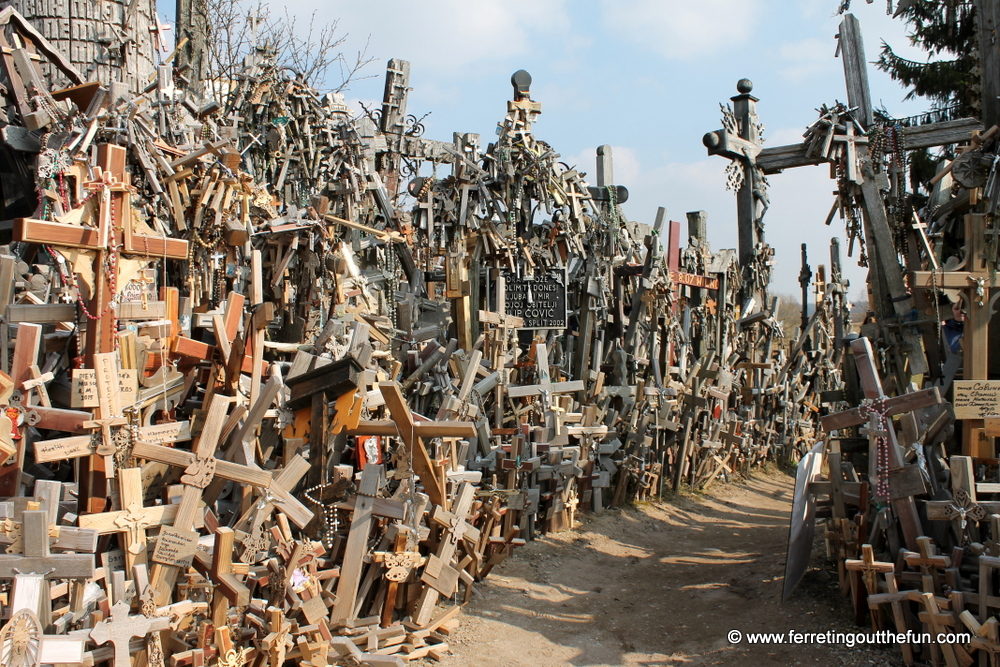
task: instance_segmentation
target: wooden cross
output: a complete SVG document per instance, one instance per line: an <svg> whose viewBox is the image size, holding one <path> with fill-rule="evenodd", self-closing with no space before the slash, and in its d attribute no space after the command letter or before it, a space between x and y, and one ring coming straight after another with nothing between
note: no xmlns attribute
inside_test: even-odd
<svg viewBox="0 0 1000 667"><path fill-rule="evenodd" d="M894 428L888 417L941 403L942 399L937 387L888 399L883 392L870 343L867 338L858 338L851 343L865 398L880 407L869 408L866 415L858 408L821 417L822 429L828 432L862 424L871 419L872 441L870 447L870 461L877 461L878 433L883 439L887 452L883 450L889 471L903 468L903 463ZM919 537L923 534L915 502L910 494L897 498L889 498L892 502L894 511L900 519L907 546L910 550L916 550ZM886 420L886 424L880 423L879 413ZM877 480L872 479L873 487L877 487ZM890 496L892 491L890 482Z"/></svg>
<svg viewBox="0 0 1000 667"><path fill-rule="evenodd" d="M175 520L180 506L174 504L145 507L143 503L144 492L142 484L142 472L140 468L118 469L118 486L121 510L79 516L80 527L98 530L98 534L120 533L124 542L127 568L130 572L134 566L147 564L146 529L153 526L171 525Z"/></svg>
<svg viewBox="0 0 1000 667"><path fill-rule="evenodd" d="M114 667L129 667L131 663L129 644L132 637L145 637L151 629L151 620L143 615L130 616L130 605L123 601L119 601L111 607L111 619L98 622L89 634L98 645L110 642L114 647Z"/></svg>
<svg viewBox="0 0 1000 667"><path fill-rule="evenodd" d="M519 538L520 528L515 526L509 529L505 535L488 537L489 552L484 566L478 571L477 579L484 579L494 567L503 563L513 552L514 548L526 545L526 540ZM577 502L575 494L571 502L574 509Z"/></svg>
<svg viewBox="0 0 1000 667"><path fill-rule="evenodd" d="M149 26L149 31L153 34L157 48L164 53L168 53L169 49L166 41L166 37L165 33L171 29L170 26L166 25L160 23L158 13L154 11L153 25Z"/></svg>
<svg viewBox="0 0 1000 667"><path fill-rule="evenodd" d="M964 545L968 540L979 542L978 522L986 520L992 514L1000 512L1000 502L978 502L977 497L973 469L973 457L953 456L949 459L954 500L938 501L929 501L925 503L928 520L952 520L956 535Z"/></svg>
<svg viewBox="0 0 1000 667"><path fill-rule="evenodd" d="M935 593L939 588L936 582L935 570L951 567L951 561L950 557L936 553L936 548L931 537L921 536L918 540L918 553L906 551L901 554L909 567L919 567L921 571L921 590L925 593Z"/></svg>
<svg viewBox="0 0 1000 667"><path fill-rule="evenodd" d="M368 464L362 472L358 492L358 498L351 524L337 588L337 600L331 613L331 622L337 625L344 625L355 618L355 604L363 563L363 557L366 552L373 518L372 511L376 495L384 480L384 466L377 464Z"/></svg>
<svg viewBox="0 0 1000 667"><path fill-rule="evenodd" d="M765 186L757 180L757 157L761 151L760 125L756 111L757 98L751 95L753 84L747 79L742 79L737 84L738 95L730 98L733 103L732 113L725 112L724 128L704 135L703 140L709 155L721 155L735 161L744 172L737 193L739 256L740 266L749 267L753 265L758 245L764 242L763 229L760 220L763 214L757 207L764 202L763 190Z"/></svg>
<svg viewBox="0 0 1000 667"><path fill-rule="evenodd" d="M459 574L450 564L459 543L464 540L474 545L479 539L479 531L466 521L474 499L475 489L471 483L462 483L459 487L453 509L450 513L440 506L436 507L431 519L445 530L437 551L429 560L421 577L421 581L426 585L422 593L412 620L418 625L425 625L430 619L440 595L450 596L457 590Z"/></svg>
<svg viewBox="0 0 1000 667"><path fill-rule="evenodd" d="M868 596L878 593L878 575L882 573L888 573L893 571L894 567L893 563L880 562L875 560L873 546L865 543L862 547L862 559L848 559L845 563L846 570L857 574L851 577L851 589L856 611L863 608L862 603ZM858 584L859 578L865 588L865 596L860 590Z"/></svg>
<svg viewBox="0 0 1000 667"><path fill-rule="evenodd" d="M580 380L557 382L552 382L549 373L549 363L546 345L538 342L535 346L536 360L536 370L538 381L535 385L513 386L508 387L508 396L516 398L541 395L548 400L553 394L577 392L585 390L585 383Z"/></svg>
<svg viewBox="0 0 1000 667"><path fill-rule="evenodd" d="M125 148L106 144L98 147L98 163L102 170L102 179L86 184L87 188L98 192L97 228L25 218L14 219L13 240L54 246L58 248L76 248L95 251L93 266L94 283L87 306L88 311L97 319L89 322L95 331L88 331L86 346L87 363L92 361L92 355L98 352L113 350L115 317L107 317L108 306L115 297L111 289L112 276L105 275L104 266L106 255L113 240L122 253L145 255L157 258L186 259L188 255L188 241L134 233L129 188L125 181Z"/></svg>
<svg viewBox="0 0 1000 667"><path fill-rule="evenodd" d="M431 460L423 442L424 438L443 437L473 437L477 435L475 424L471 422L452 422L418 421L416 416L411 412L402 394L399 383L391 381L379 383L379 388L392 418L393 422L383 422L361 421L357 429L349 431L348 435L371 435L392 436L401 438L406 446L405 454L412 459L413 471L419 476L428 496L435 505L447 506L447 498L435 464Z"/></svg>
<svg viewBox="0 0 1000 667"><path fill-rule="evenodd" d="M985 216L981 214L967 214L965 218L965 258L956 268L964 270L932 271L913 271L913 286L922 289L940 289L961 290L966 308L966 320L964 324L962 341L963 359L963 380L985 380L989 378L988 371L989 326L992 316L991 291L994 286L992 274L986 263ZM982 439L984 424L983 420L965 420L963 427L963 455L968 456L993 457L993 451Z"/></svg>
<svg viewBox="0 0 1000 667"><path fill-rule="evenodd" d="M23 555L9 554L0 554L0 579L11 579L21 573L37 573L45 579L91 579L95 572L94 554L54 554L50 552L48 512L43 510L30 510L23 513Z"/></svg>
<svg viewBox="0 0 1000 667"><path fill-rule="evenodd" d="M411 532L408 527L396 524L395 528L397 532L394 541L394 548L392 552L373 552L373 561L382 563L386 568L385 577L388 581L381 619L381 627L388 627L391 623L400 584L409 580L413 569L422 565L426 562L427 558L420 555L419 551L412 551L408 547Z"/></svg>
<svg viewBox="0 0 1000 667"><path fill-rule="evenodd" d="M869 608L875 611L880 604L890 603L897 633L906 633L908 629L907 615L903 608L903 601L909 602L909 591L899 591L895 576L892 572L885 572L887 592L870 594L868 598ZM900 644L905 664L910 665L914 664L912 647L907 641Z"/></svg>
<svg viewBox="0 0 1000 667"><path fill-rule="evenodd" d="M969 611L963 611L960 618L974 634L970 643L971 647L983 652L979 655L987 656L989 667L1000 667L1000 622L993 616L981 625Z"/></svg>
<svg viewBox="0 0 1000 667"><path fill-rule="evenodd" d="M216 589L213 598L212 619L217 628L225 624L230 605L239 608L246 607L250 600L250 590L235 574L232 560L235 544L235 531L231 528L222 526L216 529L215 540L210 563L207 556L200 552L196 554L194 563L199 572L208 577L215 583Z"/></svg>
<svg viewBox="0 0 1000 667"><path fill-rule="evenodd" d="M286 619L282 608L271 606L266 610L269 631L262 641L262 646L266 648L267 666L272 667L283 667L287 650L293 646L291 635L292 624Z"/></svg>
<svg viewBox="0 0 1000 667"><path fill-rule="evenodd" d="M196 540L198 536L189 534L195 525L196 515L203 491L216 476L242 484L267 489L272 481L271 472L216 459L215 453L226 419L230 398L215 393L211 399L201 433L191 452L140 442L134 446L133 457L185 468L185 473L181 478L183 490L180 504L172 527L176 535L186 535L185 541ZM164 563L157 563L151 574L151 583L157 594L157 601L160 605L169 597L178 567Z"/></svg>
<svg viewBox="0 0 1000 667"><path fill-rule="evenodd" d="M859 145L868 145L868 138L864 136L859 136L855 134L855 122L848 120L845 123L845 134L841 135L835 135L832 142L844 144L845 157L847 164L847 170L848 180L859 184L863 182L863 177L860 171L860 162Z"/></svg>

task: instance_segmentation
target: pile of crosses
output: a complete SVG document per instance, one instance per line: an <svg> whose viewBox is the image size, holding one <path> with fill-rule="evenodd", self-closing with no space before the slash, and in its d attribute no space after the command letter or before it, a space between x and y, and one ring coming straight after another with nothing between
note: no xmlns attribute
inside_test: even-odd
<svg viewBox="0 0 1000 667"><path fill-rule="evenodd" d="M532 132L542 107L530 98L530 76L520 71L496 141L483 149L476 134L457 134L448 142L430 140L407 110L409 63L390 60L382 109L353 117L338 95L323 96L285 73L267 49L255 49L215 102L196 93L172 53L153 53L157 70L134 90L121 83L88 79L18 12L8 6L0 17L0 222L7 244L0 247L0 539L0 650L16 664L219 665L389 665L442 653L475 584L536 533L571 528L578 513L660 495L669 486L701 486L814 446L823 393L843 388L834 366L847 307L837 267L795 345L786 350L768 293L771 250L758 240L748 252L710 252L704 213L688 214L689 244L680 248L680 228L661 208L652 226L628 221L621 210L628 189L613 183L610 147L600 147L595 187ZM752 141L731 116L729 144ZM738 113L754 115L746 90Z"/></svg>
<svg viewBox="0 0 1000 667"><path fill-rule="evenodd" d="M846 222L851 249L859 248L869 265L870 312L858 335L837 331L827 372L838 376L841 386L826 388L812 404L820 413L821 433L798 467L784 591L789 595L809 568L817 518L822 521L826 550L838 569L841 591L852 598L857 624L898 633L904 663L961 666L996 663L1000 654L1000 593L996 572L1000 565L1000 475L994 439L1000 432L1000 386L990 340L998 257L997 211L1000 206L1000 141L986 91L995 89L996 80L984 81L984 116L990 127L973 118L947 118L940 114L899 121L872 112L859 22L848 13L841 24L838 49L846 74L848 102L821 106L819 119L806 129L803 143L773 148L707 139L710 150L749 161L765 176L804 165L828 164L838 185L828 223L839 215ZM951 146L948 159L942 161L926 201L909 193L905 167L913 150ZM995 72L996 48L983 42L983 72ZM804 262L802 276L804 297L812 276Z"/></svg>

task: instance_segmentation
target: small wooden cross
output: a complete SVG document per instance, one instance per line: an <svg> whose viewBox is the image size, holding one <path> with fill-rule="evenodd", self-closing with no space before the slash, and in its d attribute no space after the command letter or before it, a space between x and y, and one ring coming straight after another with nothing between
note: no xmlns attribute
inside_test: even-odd
<svg viewBox="0 0 1000 667"><path fill-rule="evenodd" d="M508 387L508 395L513 398L532 396L551 396L552 394L577 392L585 390L585 383L581 380L560 382L552 382L549 373L549 363L547 349L545 343L537 343L535 347L536 355L536 368L538 383L534 385L514 386Z"/></svg>
<svg viewBox="0 0 1000 667"><path fill-rule="evenodd" d="M980 625L970 612L964 611L961 616L966 625L974 634L970 643L972 648L977 649L984 655L988 656L989 667L1000 667L1000 621L993 617L989 618L986 622Z"/></svg>
<svg viewBox="0 0 1000 667"><path fill-rule="evenodd" d="M863 182L864 178L861 173L859 166L859 157L858 146L868 144L868 138L863 135L855 135L855 123L851 121L845 121L845 134L841 135L835 135L832 142L844 144L844 148L848 180L859 184Z"/></svg>
<svg viewBox="0 0 1000 667"><path fill-rule="evenodd" d="M130 616L130 605L121 600L111 607L111 619L98 622L90 633L91 638L99 645L111 642L114 647L114 667L130 667L131 663L129 644L132 637L145 637L151 629L151 620L143 615Z"/></svg>
<svg viewBox="0 0 1000 667"><path fill-rule="evenodd" d="M486 577L494 567L503 563L513 552L514 548L526 545L526 542L523 538L519 538L520 528L515 526L509 529L504 536L493 536L489 537L488 555L485 563L478 573L477 578L482 579Z"/></svg>
<svg viewBox="0 0 1000 667"><path fill-rule="evenodd" d="M418 551L413 551L408 548L410 529L405 526L396 524L395 528L397 532L394 541L394 548L392 552L373 552L373 561L382 563L386 569L385 576L388 582L381 620L382 627L388 627L392 622L393 613L395 609L399 586L410 578L413 569L422 565L427 561L426 557L422 557Z"/></svg>
<svg viewBox="0 0 1000 667"><path fill-rule="evenodd" d="M979 542L978 522L986 520L990 514L1000 512L1000 502L978 502L976 494L972 457L952 456L949 462L954 500L946 501L929 501L925 503L928 520L952 520L956 534L963 543L970 540L974 542Z"/></svg>
<svg viewBox="0 0 1000 667"><path fill-rule="evenodd" d="M869 609L874 613L882 603L890 603L897 633L905 633L908 629L907 614L904 610L902 602L909 602L910 591L900 592L894 574L886 571L885 576L887 592L870 594L868 598ZM907 641L900 644L905 664L910 665L914 664L912 647Z"/></svg>
<svg viewBox="0 0 1000 667"><path fill-rule="evenodd" d="M933 593L938 589L935 570L951 567L951 561L950 557L936 553L936 548L931 537L921 536L918 540L919 553L904 551L902 555L907 565L911 567L920 567L922 574L921 590L926 593Z"/></svg>
<svg viewBox="0 0 1000 667"><path fill-rule="evenodd" d="M857 616L863 608L862 602L869 596L878 593L878 574L892 572L894 568L894 563L880 562L875 560L874 551L871 544L863 544L862 549L862 559L847 559L844 565L848 571L855 573L851 578L851 589ZM865 589L865 595L859 590L858 579L863 582Z"/></svg>
<svg viewBox="0 0 1000 667"><path fill-rule="evenodd" d="M272 667L280 667L284 665L286 653L293 645L291 637L292 624L285 617L282 608L271 606L266 610L269 631L260 644L266 648L267 666Z"/></svg>

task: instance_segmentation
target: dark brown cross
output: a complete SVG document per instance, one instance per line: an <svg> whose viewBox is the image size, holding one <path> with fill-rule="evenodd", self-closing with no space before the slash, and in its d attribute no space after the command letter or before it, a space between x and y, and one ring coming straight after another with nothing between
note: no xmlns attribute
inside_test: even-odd
<svg viewBox="0 0 1000 667"><path fill-rule="evenodd" d="M513 552L514 548L524 546L527 542L523 538L519 538L520 527L513 527L503 536L492 536L488 538L488 555L485 563L478 573L477 578L480 579L485 578L495 566L502 564Z"/></svg>
<svg viewBox="0 0 1000 667"><path fill-rule="evenodd" d="M939 587L937 583L936 570L951 567L951 557L936 553L936 548L931 537L921 536L918 540L918 554L911 551L904 551L902 555L907 565L911 567L920 567L922 575L921 590L925 593L934 593Z"/></svg>
<svg viewBox="0 0 1000 667"><path fill-rule="evenodd" d="M895 415L938 404L943 402L937 387L892 398L886 397L883 392L870 343L867 338L858 338L851 343L865 398L873 403L871 408L858 408L821 417L822 429L828 432L862 424L870 420L871 436L870 455L871 461L876 461L879 453L876 449L878 441L877 433L884 437L883 456L887 457L888 471L883 470L881 474L886 474L890 471L902 468L903 463L892 422L888 418ZM884 499L892 501L894 511L900 519L907 546L911 551L917 550L919 537L923 534L915 502L912 496L906 495L898 498ZM872 480L874 488L879 480ZM890 483L890 497L892 492Z"/></svg>

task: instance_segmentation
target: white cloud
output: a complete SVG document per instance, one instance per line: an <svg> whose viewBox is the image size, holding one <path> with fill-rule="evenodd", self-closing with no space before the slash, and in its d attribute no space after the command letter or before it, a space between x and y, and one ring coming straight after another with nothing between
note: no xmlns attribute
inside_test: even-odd
<svg viewBox="0 0 1000 667"><path fill-rule="evenodd" d="M601 0L602 21L606 28L628 42L638 42L647 48L669 59L690 60L741 45L753 32L759 4L754 0L700 0L696 2L685 0Z"/></svg>
<svg viewBox="0 0 1000 667"><path fill-rule="evenodd" d="M369 54L406 59L422 68L453 72L480 62L530 53L540 39L567 32L570 23L565 0L425 0L417 5L391 0L367 0L363 2L331 3L320 0L305 0L298 2L279 0L278 4L302 19L308 18L316 11L316 23L321 24L339 20L339 30L350 34L349 50L354 45L363 45L370 33Z"/></svg>

